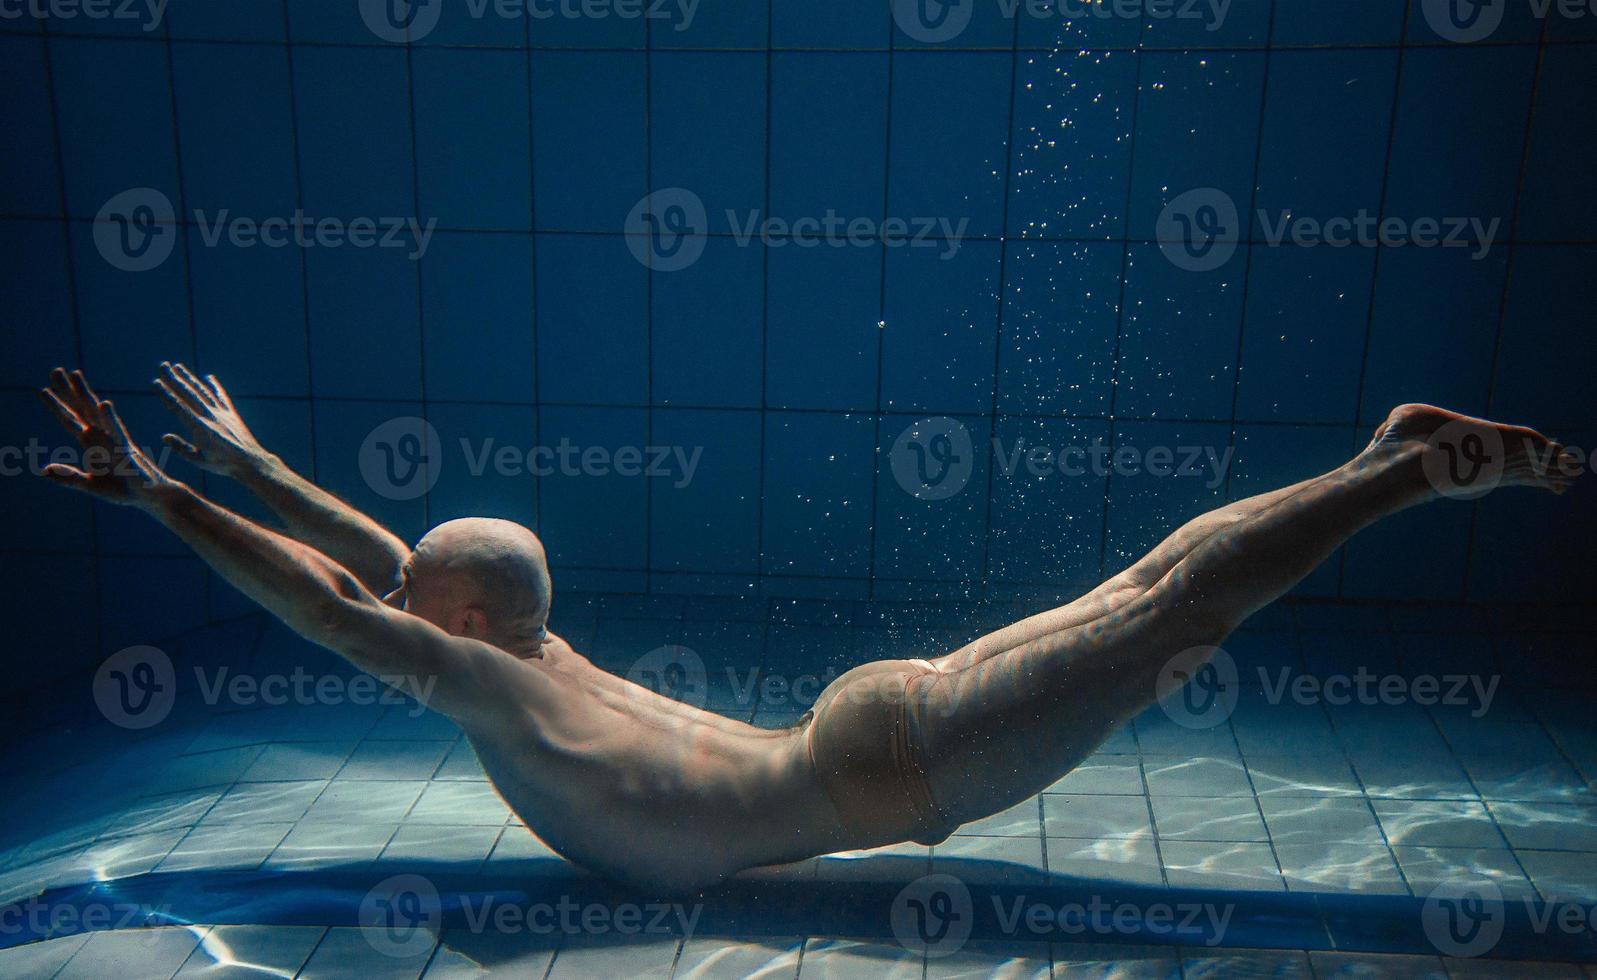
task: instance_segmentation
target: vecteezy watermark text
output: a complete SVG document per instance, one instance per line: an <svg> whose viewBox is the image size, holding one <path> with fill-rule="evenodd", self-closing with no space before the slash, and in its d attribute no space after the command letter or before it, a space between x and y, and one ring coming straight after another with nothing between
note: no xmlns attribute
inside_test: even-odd
<svg viewBox="0 0 1597 980"><path fill-rule="evenodd" d="M1202 479L1207 490L1222 486L1236 449L1197 445L1135 447L1126 445L1112 447L1099 438L1085 444L1052 445L1019 437L1010 442L994 436L990 446L995 474L1010 480L1023 473L1034 478L1061 476L1068 478L1150 475L1157 478ZM959 421L945 416L924 419L907 426L896 439L889 455L890 468L899 487L921 501L947 500L961 492L973 477L977 455L969 428Z"/></svg>
<svg viewBox="0 0 1597 980"><path fill-rule="evenodd" d="M1205 902L1143 902L1092 895L1081 901L1041 900L1024 894L988 896L992 911L977 907L966 884L955 875L938 873L922 876L899 890L890 910L890 925L901 946L935 959L948 956L962 949L972 934L978 913L1002 936L1032 940L1079 941L1083 939L1136 936L1154 937L1213 947L1223 942L1236 905Z"/></svg>
<svg viewBox="0 0 1597 980"><path fill-rule="evenodd" d="M95 21L137 21L142 31L148 33L159 29L170 0L0 0L0 20L18 20L26 18L42 21L71 22L80 20Z"/></svg>
<svg viewBox="0 0 1597 980"><path fill-rule="evenodd" d="M936 249L940 259L949 260L958 254L971 219L942 217L848 217L828 208L821 216L778 217L755 209L741 212L729 208L723 214L733 243L742 248L757 243L771 249L790 247L803 249L869 247ZM641 264L657 272L678 272L695 264L704 252L709 236L708 213L700 196L684 187L657 189L638 201L629 213L623 226L628 247Z"/></svg>
<svg viewBox="0 0 1597 980"><path fill-rule="evenodd" d="M113 903L91 902L82 904L46 901L34 896L23 902L0 905L0 935L14 935L25 931L35 936L66 935L79 932L135 929L153 921L176 921L171 915L171 905L154 906L132 903ZM158 934L152 930L149 934L152 942Z"/></svg>
<svg viewBox="0 0 1597 980"><path fill-rule="evenodd" d="M1488 257L1501 231L1501 219L1463 216L1406 218L1396 216L1380 217L1362 209L1352 215L1323 218L1294 215L1289 209L1273 213L1261 207L1255 214L1263 239L1258 243L1269 247L1294 246L1306 248L1355 248L1396 247L1466 249L1474 260ZM1158 245L1171 263L1185 271L1212 272L1226 265L1249 236L1234 198L1221 189L1209 187L1188 191L1173 198L1162 211L1155 226Z"/></svg>
<svg viewBox="0 0 1597 980"><path fill-rule="evenodd" d="M947 43L962 36L975 19L977 10L988 4L997 16L1007 21L1022 17L1071 23L1112 20L1201 22L1204 29L1211 32L1222 29L1233 0L890 0L895 24L911 39L928 44Z"/></svg>
<svg viewBox="0 0 1597 980"><path fill-rule="evenodd" d="M481 477L490 471L499 477L636 478L668 481L674 489L685 489L692 481L705 451L703 446L658 445L582 446L563 436L556 444L519 445L502 443L492 437L477 439L463 437L448 445L459 449L461 459L452 465L463 465L470 477ZM393 500L417 499L432 489L446 466L446 447L435 427L424 418L408 416L386 420L369 432L358 452L358 465L365 482L374 492Z"/></svg>
<svg viewBox="0 0 1597 980"><path fill-rule="evenodd" d="M220 667L194 666L193 674L201 702L213 707L224 703L233 707L304 705L407 705L411 717L422 715L438 679L434 676L386 674L318 675L297 666L288 673L251 674ZM102 663L93 680L93 698L102 715L117 726L134 730L148 729L166 720L177 702L177 671L170 657L158 647L139 645L120 650Z"/></svg>
<svg viewBox="0 0 1597 980"><path fill-rule="evenodd" d="M234 248L404 249L406 258L415 262L425 256L438 219L423 221L415 217L313 217L297 209L292 214L261 219L234 215L229 208L212 211L196 209L189 223L199 234L190 241L210 249L225 245ZM134 188L112 197L101 209L93 224L93 240L103 259L113 267L126 272L144 272L161 266L171 254L181 230L172 202L163 192L152 188Z"/></svg>
<svg viewBox="0 0 1597 980"><path fill-rule="evenodd" d="M437 28L446 9L478 21L491 17L501 20L590 20L648 21L663 26L670 23L672 31L680 33L692 28L700 0L462 0L360 0L361 16L369 30L380 40L396 43L414 42L424 39Z"/></svg>
<svg viewBox="0 0 1597 980"><path fill-rule="evenodd" d="M531 935L656 935L689 938L694 934L704 907L702 903L583 901L567 894L546 901L514 902L490 894L482 896L462 895L460 901L464 929L474 934ZM435 942L442 920L442 898L435 883L421 874L392 875L372 887L363 898L356 914L362 934L374 950L388 956L405 957L425 952Z"/></svg>
<svg viewBox="0 0 1597 980"><path fill-rule="evenodd" d="M1476 719L1489 713L1501 680L1500 676L1463 673L1381 674L1361 665L1349 671L1319 675L1299 671L1290 665L1258 666L1254 689L1269 706L1291 703L1303 706L1439 706L1464 708ZM1199 730L1217 727L1231 717L1240 702L1243 676L1232 656L1221 647L1201 646L1182 651L1166 662L1157 678L1155 695L1167 717L1186 728Z"/></svg>

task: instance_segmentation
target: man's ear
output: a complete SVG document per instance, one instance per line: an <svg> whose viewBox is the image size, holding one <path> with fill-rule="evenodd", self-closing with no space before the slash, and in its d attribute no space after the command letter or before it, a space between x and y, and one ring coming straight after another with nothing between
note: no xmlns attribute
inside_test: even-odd
<svg viewBox="0 0 1597 980"><path fill-rule="evenodd" d="M456 634L475 639L482 639L486 636L487 626L487 620L486 615L480 607L472 605L461 610L457 617L458 630Z"/></svg>

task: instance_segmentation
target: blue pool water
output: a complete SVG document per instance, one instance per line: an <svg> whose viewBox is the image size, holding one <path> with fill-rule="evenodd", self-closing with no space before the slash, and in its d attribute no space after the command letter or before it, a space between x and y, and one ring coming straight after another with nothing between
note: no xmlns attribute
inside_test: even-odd
<svg viewBox="0 0 1597 980"><path fill-rule="evenodd" d="M345 975L822 975L1527 975L1583 975L1595 930L1536 923L1597 903L1597 731L1591 719L1593 359L1597 202L1589 176L1597 98L1597 9L1513 0L1232 0L1228 3L783 0L482 4L467 0L176 0L95 8L35 0L0 6L0 284L0 554L12 666L0 769L14 809L0 835L0 976ZM35 474L68 444L33 394L54 365L81 366L145 445L175 427L149 383L168 358L220 376L264 445L410 542L446 519L487 514L533 526L550 550L557 633L618 674L670 663L688 701L763 726L791 724L830 677L871 658L932 656L1094 587L1197 513L1324 472L1360 449L1393 404L1418 400L1533 425L1581 450L1586 482L1557 499L1516 491L1413 510L1367 530L1225 645L1242 693L1218 723L1194 728L1156 706L1049 790L936 846L832 856L747 876L682 906L700 912L692 928L483 928L474 912L571 901L604 917L662 901L597 882L549 851L502 807L456 728L411 702L371 695L338 660L291 637L146 518L52 488ZM910 888L969 905L970 936L931 949L904 938ZM437 892L423 940L373 939L371 903L414 912L382 883L417 874ZM1026 929L1001 913L1016 895L1046 912L1098 899L1131 909L1124 929ZM265 513L235 485L172 459L172 473L251 517ZM133 664L171 671L159 719L134 711ZM1159 929L1153 909L1231 910L1223 931ZM1458 909L1484 911L1502 936L1480 949Z"/></svg>

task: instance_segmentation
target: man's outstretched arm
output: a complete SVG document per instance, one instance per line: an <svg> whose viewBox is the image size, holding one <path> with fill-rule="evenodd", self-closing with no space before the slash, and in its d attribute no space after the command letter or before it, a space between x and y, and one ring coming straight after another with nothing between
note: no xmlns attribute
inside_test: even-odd
<svg viewBox="0 0 1597 980"><path fill-rule="evenodd" d="M371 518L302 477L258 442L214 375L201 379L182 364L162 363L162 376L155 381L170 407L184 423L188 439L169 433L163 440L199 468L238 480L281 519L289 536L329 556L352 572L366 588L381 596L401 585L401 570L411 551L402 541Z"/></svg>
<svg viewBox="0 0 1597 980"><path fill-rule="evenodd" d="M526 665L478 641L450 635L422 619L387 606L341 565L308 545L262 527L206 499L181 482L171 479L133 443L111 402L99 400L76 371L63 394L56 389L44 393L63 425L72 431L84 448L84 469L52 463L43 474L53 482L148 512L187 544L219 574L305 638L340 654L361 670L398 685L404 693L425 692L428 705L456 719L495 724L525 721L523 696L539 680Z"/></svg>

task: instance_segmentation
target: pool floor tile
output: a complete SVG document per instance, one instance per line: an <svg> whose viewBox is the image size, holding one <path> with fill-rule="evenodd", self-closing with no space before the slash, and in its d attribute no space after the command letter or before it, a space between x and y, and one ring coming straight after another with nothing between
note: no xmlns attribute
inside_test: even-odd
<svg viewBox="0 0 1597 980"><path fill-rule="evenodd" d="M955 835L1039 837L1041 832L1039 804L1035 796L995 814L965 824L955 831Z"/></svg>
<svg viewBox="0 0 1597 980"><path fill-rule="evenodd" d="M1497 828L1485 805L1475 801L1442 801L1374 799L1371 804L1392 846L1506 848L1507 842Z"/></svg>
<svg viewBox="0 0 1597 980"><path fill-rule="evenodd" d="M797 975L803 939L797 938L741 939L715 937L695 937L685 942L677 961L674 976L701 980L739 980L746 977L793 977Z"/></svg>
<svg viewBox="0 0 1597 980"><path fill-rule="evenodd" d="M957 951L945 956L927 956L925 980L972 980L991 977L1000 980L1050 980L1050 950L1047 943L1037 942L998 943L973 941L966 944Z"/></svg>
<svg viewBox="0 0 1597 980"><path fill-rule="evenodd" d="M223 925L211 928L185 961L173 980L195 980L225 976L296 977L326 932L323 926L279 926Z"/></svg>
<svg viewBox="0 0 1597 980"><path fill-rule="evenodd" d="M837 938L811 938L805 943L799 975L800 980L918 980L923 977L924 956L919 953L908 951L894 943Z"/></svg>
<svg viewBox="0 0 1597 980"><path fill-rule="evenodd" d="M1143 763L1149 794L1155 796L1253 796L1254 792L1240 759L1199 756L1188 757L1143 755Z"/></svg>
<svg viewBox="0 0 1597 980"><path fill-rule="evenodd" d="M1047 866L1051 875L1075 880L1157 886L1164 884L1157 849L1153 839L1071 839L1048 837L1045 842Z"/></svg>
<svg viewBox="0 0 1597 980"><path fill-rule="evenodd" d="M0 975L13 980L51 980L91 937L91 932L46 940L12 948L0 950Z"/></svg>
<svg viewBox="0 0 1597 980"><path fill-rule="evenodd" d="M499 827L402 824L378 858L379 868L391 864L437 864L446 867L450 873L474 874L479 871L498 841L500 831Z"/></svg>
<svg viewBox="0 0 1597 980"><path fill-rule="evenodd" d="M1171 887L1244 891L1284 892L1287 888L1273 852L1268 843L1189 841L1161 841L1160 850L1168 882Z"/></svg>
<svg viewBox="0 0 1597 980"><path fill-rule="evenodd" d="M331 978L354 980L418 980L433 954L436 943L418 943L422 948L416 952L408 952L409 944L379 951L359 927L332 927L327 930L302 968L300 975L308 980Z"/></svg>
<svg viewBox="0 0 1597 980"><path fill-rule="evenodd" d="M1140 796L1105 796L1046 794L1043 798L1043 812L1047 836L1090 839L1115 839L1152 837L1152 828L1147 800Z"/></svg>
<svg viewBox="0 0 1597 980"><path fill-rule="evenodd" d="M1153 797L1151 801L1156 830L1161 840L1188 840L1230 842L1267 842L1270 838L1255 799L1251 797Z"/></svg>
<svg viewBox="0 0 1597 980"><path fill-rule="evenodd" d="M1380 978L1384 980L1449 980L1440 957L1329 952L1315 950L1309 953L1315 976L1320 980L1353 980L1357 978Z"/></svg>
<svg viewBox="0 0 1597 980"><path fill-rule="evenodd" d="M622 937L613 935L606 937L570 937L557 953L546 980L585 980L598 977L669 978L681 941L672 936Z"/></svg>
<svg viewBox="0 0 1597 980"><path fill-rule="evenodd" d="M1321 842L1297 844L1275 844L1275 850L1289 889L1296 892L1330 891L1405 895L1409 893L1391 854L1384 844L1368 845Z"/></svg>
<svg viewBox="0 0 1597 980"><path fill-rule="evenodd" d="M1144 795L1144 788L1140 764L1137 758L1101 754L1091 757L1046 789L1046 793L1105 795Z"/></svg>
<svg viewBox="0 0 1597 980"><path fill-rule="evenodd" d="M1516 848L1514 853L1543 898L1549 901L1579 902L1588 904L1597 903L1597 854L1528 850Z"/></svg>
<svg viewBox="0 0 1597 980"><path fill-rule="evenodd" d="M202 825L191 830L154 870L162 872L209 869L250 870L260 867L282 842L294 825L290 823L248 823L236 824Z"/></svg>
<svg viewBox="0 0 1597 980"><path fill-rule="evenodd" d="M341 870L366 870L377 860L398 829L398 825L335 823L302 823L293 829L265 862L265 867L271 869L308 869L335 868Z"/></svg>
<svg viewBox="0 0 1597 980"><path fill-rule="evenodd" d="M113 976L121 980L170 980L193 951L201 938L187 928L166 928L94 932L56 975L55 980L101 980Z"/></svg>
<svg viewBox="0 0 1597 980"><path fill-rule="evenodd" d="M1266 797L1259 800L1271 838L1277 844L1297 844L1325 842L1383 846L1381 829L1368 802L1361 798L1331 798L1309 799Z"/></svg>
<svg viewBox="0 0 1597 980"><path fill-rule="evenodd" d="M1043 843L1041 837L974 837L962 836L953 838L932 848L931 872L950 874L968 883L994 884L1042 884L1048 877L1044 856Z"/></svg>
<svg viewBox="0 0 1597 980"><path fill-rule="evenodd" d="M1497 885L1507 899L1535 897L1535 889L1524 873L1514 853L1505 848L1393 846L1393 852L1413 894L1423 897L1441 885L1450 884L1468 884L1489 881Z"/></svg>
<svg viewBox="0 0 1597 980"><path fill-rule="evenodd" d="M1181 973L1180 952L1177 948L1112 944L1076 943L1054 943L1052 947L1055 978L1113 977L1117 980L1179 980Z"/></svg>

